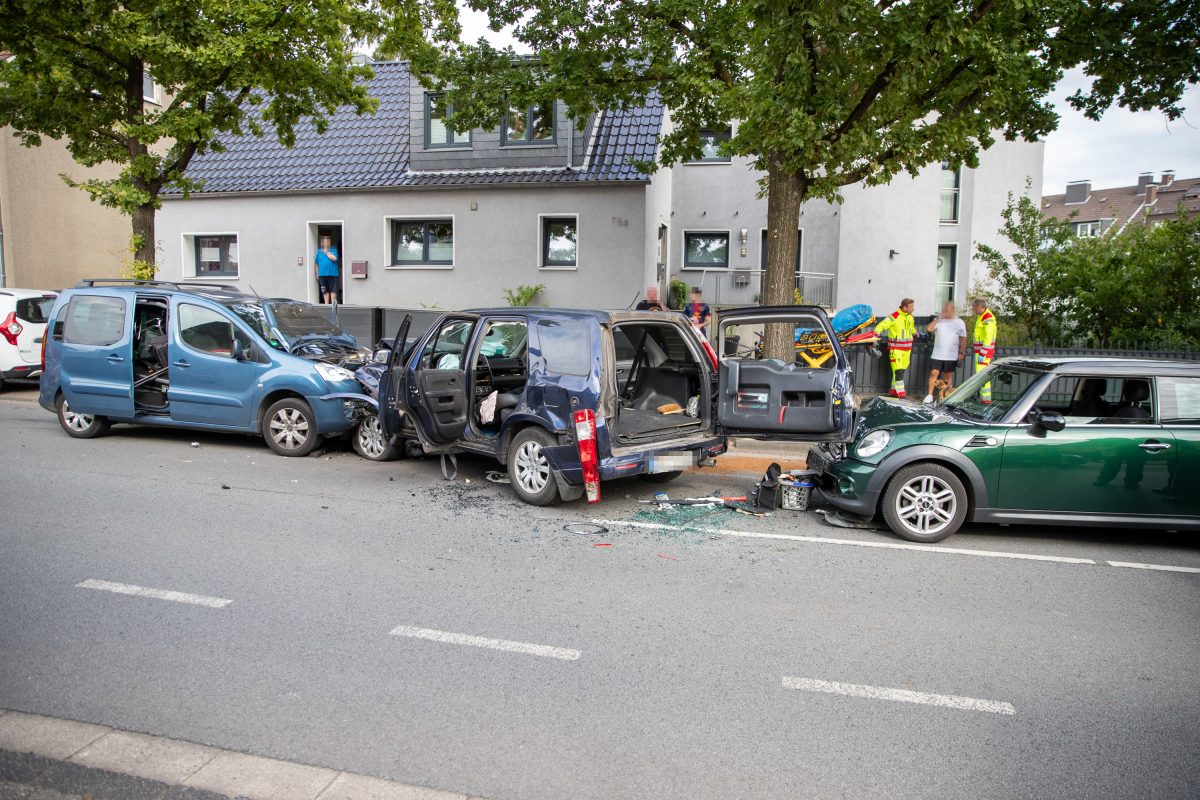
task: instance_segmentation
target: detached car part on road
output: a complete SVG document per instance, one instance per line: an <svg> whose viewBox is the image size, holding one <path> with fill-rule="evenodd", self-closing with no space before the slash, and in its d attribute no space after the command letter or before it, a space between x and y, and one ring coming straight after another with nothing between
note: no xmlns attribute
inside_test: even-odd
<svg viewBox="0 0 1200 800"><path fill-rule="evenodd" d="M90 438L105 433L114 422L261 434L272 450L282 455L303 456L315 449L323 436L350 431L367 408L351 369L366 361L370 352L358 349L355 341L308 303L244 295L234 287L205 283L89 279L62 293L50 313L42 355L43 367L39 403L57 413L63 429L74 438Z"/></svg>
<svg viewBox="0 0 1200 800"><path fill-rule="evenodd" d="M863 402L852 443L823 445L810 449L808 466L819 473L823 499L840 509L866 518L880 514L894 532L915 542L937 542L956 532L965 522L1024 523L1200 530L1200 363L1143 359L1067 357L1007 358L972 376L938 405L932 407L881 397ZM990 385L991 403L980 391Z"/></svg>
<svg viewBox="0 0 1200 800"><path fill-rule="evenodd" d="M359 370L365 386L377 381L378 420L364 420L354 441L357 451L375 460L394 456L401 440L415 440L430 454L475 453L492 457L507 465L514 491L525 502L542 505L583 496L598 500L601 480L637 475L661 483L726 451L726 435L809 441L846 441L854 426L850 368L823 310L815 305L726 310L717 319L722 359L681 314L655 312L614 312L536 308L485 309L443 315L413 344L388 350L386 368ZM832 343L834 356L819 367L758 357L749 342L772 323L806 331L823 331ZM408 343L407 319L394 341Z"/></svg>

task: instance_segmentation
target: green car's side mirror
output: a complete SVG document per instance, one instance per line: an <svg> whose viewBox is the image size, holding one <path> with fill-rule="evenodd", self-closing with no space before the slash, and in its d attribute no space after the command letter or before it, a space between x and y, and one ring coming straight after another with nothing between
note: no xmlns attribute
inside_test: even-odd
<svg viewBox="0 0 1200 800"><path fill-rule="evenodd" d="M1061 413L1052 411L1042 412L1035 408L1030 411L1027 420L1031 423L1027 431L1030 435L1040 438L1044 437L1047 431L1061 432L1066 426L1066 419Z"/></svg>

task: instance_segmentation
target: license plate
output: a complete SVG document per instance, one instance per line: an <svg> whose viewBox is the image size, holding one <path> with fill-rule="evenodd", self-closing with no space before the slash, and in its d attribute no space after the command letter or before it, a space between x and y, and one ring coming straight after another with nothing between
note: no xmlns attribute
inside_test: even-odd
<svg viewBox="0 0 1200 800"><path fill-rule="evenodd" d="M689 469L695 466L696 460L695 454L691 452L675 452L650 456L648 464L648 473L662 473Z"/></svg>

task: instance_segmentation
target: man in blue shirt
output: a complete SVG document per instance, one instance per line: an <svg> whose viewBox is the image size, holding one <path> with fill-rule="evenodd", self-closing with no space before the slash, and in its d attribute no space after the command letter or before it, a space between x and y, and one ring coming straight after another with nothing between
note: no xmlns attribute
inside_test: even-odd
<svg viewBox="0 0 1200 800"><path fill-rule="evenodd" d="M690 320L694 326L698 328L703 336L707 339L707 326L711 318L711 310L709 305L702 300L702 293L700 287L693 287L691 291L691 302L685 305L684 313Z"/></svg>
<svg viewBox="0 0 1200 800"><path fill-rule="evenodd" d="M338 292L338 284L339 270L337 249L331 246L331 236L323 235L320 240L320 246L315 259L315 267L320 296L319 300L326 304L333 304Z"/></svg>

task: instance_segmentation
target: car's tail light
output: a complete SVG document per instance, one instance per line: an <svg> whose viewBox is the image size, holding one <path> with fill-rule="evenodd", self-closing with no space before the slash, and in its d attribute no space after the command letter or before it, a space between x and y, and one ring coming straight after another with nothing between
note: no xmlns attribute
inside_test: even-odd
<svg viewBox="0 0 1200 800"><path fill-rule="evenodd" d="M600 486L595 415L592 410L579 410L574 413L575 434L581 462L586 493L589 503L597 503L600 498Z"/></svg>
<svg viewBox="0 0 1200 800"><path fill-rule="evenodd" d="M706 337L700 335L701 342L705 352L710 360L714 371L718 370L718 357L713 347Z"/></svg>
<svg viewBox="0 0 1200 800"><path fill-rule="evenodd" d="M17 320L15 311L8 314L0 328L0 332L10 345L17 345L18 341L17 337L22 333L23 328Z"/></svg>

